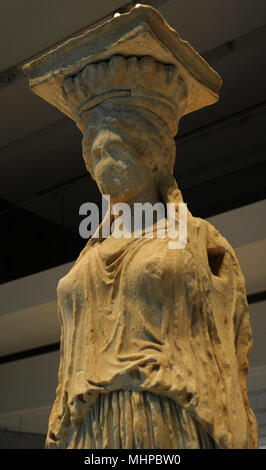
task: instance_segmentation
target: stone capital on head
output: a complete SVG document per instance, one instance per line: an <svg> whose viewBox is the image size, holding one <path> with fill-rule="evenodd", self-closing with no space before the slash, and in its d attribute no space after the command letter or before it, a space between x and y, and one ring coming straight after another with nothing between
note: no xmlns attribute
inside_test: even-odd
<svg viewBox="0 0 266 470"><path fill-rule="evenodd" d="M170 27L158 11L151 7L142 5L116 17L67 41L24 66L24 71L28 76L32 90L37 94L77 122L83 112L87 111L109 100L147 109L158 115L167 125L172 135L176 134L179 120L183 115L217 102L221 81L219 76L191 46L188 42L181 40L176 31Z"/></svg>

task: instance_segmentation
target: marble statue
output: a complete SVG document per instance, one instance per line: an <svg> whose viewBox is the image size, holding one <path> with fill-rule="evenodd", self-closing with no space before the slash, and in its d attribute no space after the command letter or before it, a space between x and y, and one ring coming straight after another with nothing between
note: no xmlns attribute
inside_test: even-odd
<svg viewBox="0 0 266 470"><path fill-rule="evenodd" d="M182 249L169 250L167 236L135 237L104 236L102 224L95 237L89 240L73 267L58 284L58 308L62 329L58 388L50 418L46 448L100 449L105 448L173 449L206 448L257 448L257 424L247 398L246 379L252 338L244 280L233 249L214 227L205 221L194 217L187 210L187 242ZM176 223L178 227L178 203L182 202L182 196L173 175L176 148L174 140L182 116L217 101L221 80L217 73L172 29L154 8L141 6L69 40L24 66L32 90L74 120L83 134L82 147L86 167L102 193L110 195L110 205L123 201L133 208L134 203L176 203Z"/></svg>

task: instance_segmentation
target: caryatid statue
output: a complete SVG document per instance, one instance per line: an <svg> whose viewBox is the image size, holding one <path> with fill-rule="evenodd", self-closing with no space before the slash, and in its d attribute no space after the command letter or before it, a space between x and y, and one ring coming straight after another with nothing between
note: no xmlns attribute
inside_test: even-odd
<svg viewBox="0 0 266 470"><path fill-rule="evenodd" d="M233 249L214 227L205 221L194 217L187 210L187 242L179 249L169 249L169 236L155 235L156 219L152 227L152 236L134 237L130 231L126 237L107 236L101 225L95 237L90 239L73 267L58 284L58 306L61 325L61 345L58 389L50 417L46 448L79 448L83 449L124 448L154 449L163 448L257 448L257 424L247 398L246 381L249 353L252 341L244 280ZM217 101L221 80L217 73L170 27L156 10L147 6L141 6L69 40L24 67L34 91L75 121L83 135L82 146L86 166L102 193L110 196L110 206L122 201L133 208L135 202L166 205L171 202L176 204L175 223L179 224L178 209L182 196L173 175L176 148L174 140L181 116Z"/></svg>

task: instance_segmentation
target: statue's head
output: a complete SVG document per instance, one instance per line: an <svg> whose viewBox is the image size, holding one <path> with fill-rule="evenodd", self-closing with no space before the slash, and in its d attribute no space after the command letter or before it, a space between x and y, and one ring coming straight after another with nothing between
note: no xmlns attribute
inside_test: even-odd
<svg viewBox="0 0 266 470"><path fill-rule="evenodd" d="M161 168L167 168L172 174L175 157L175 143L173 138L177 132L178 123L186 104L187 94L186 86L178 71L177 66L158 63L151 57L130 57L114 56L111 60L89 65L75 77L65 79L64 88L69 103L77 115L77 124L83 134L83 155L87 169L103 194L109 194L113 199L124 200L135 196L148 186L155 184Z"/></svg>
<svg viewBox="0 0 266 470"><path fill-rule="evenodd" d="M176 31L171 28L157 10L149 6L142 5L66 41L54 49L25 65L24 69L30 78L30 84L33 90L76 122L83 135L83 156L88 170L97 183L101 192L122 201L133 198L147 186L155 185L162 195L161 189L163 185L168 196L175 185L171 183L175 154L174 138L177 132L180 118L184 115L216 102L221 84L221 79L189 44L181 39Z"/></svg>
<svg viewBox="0 0 266 470"><path fill-rule="evenodd" d="M189 44L181 39L176 31L170 27L158 11L148 5L142 5L68 40L23 67L30 80L30 85L34 92L56 107L76 122L83 135L83 155L88 169L92 176L96 180L101 191L122 199L146 184L151 184L161 170L171 176L174 162L175 151L174 138L177 132L179 119L184 115L216 102L221 84L220 77Z"/></svg>
<svg viewBox="0 0 266 470"><path fill-rule="evenodd" d="M141 111L127 105L115 105L106 103L94 111L93 125L89 125L84 134L83 141L83 155L87 169L103 194L108 194L113 198L124 200L135 196L147 187L153 184L161 166L166 165L172 172L175 154L175 143L162 122L148 111Z"/></svg>

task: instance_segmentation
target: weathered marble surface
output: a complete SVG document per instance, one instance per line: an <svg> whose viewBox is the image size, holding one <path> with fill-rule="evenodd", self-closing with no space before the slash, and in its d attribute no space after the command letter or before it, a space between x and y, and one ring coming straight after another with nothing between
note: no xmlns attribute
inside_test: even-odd
<svg viewBox="0 0 266 470"><path fill-rule="evenodd" d="M183 250L168 250L168 238L104 238L99 229L99 237L89 241L71 270L58 284L58 308L62 327L59 383L50 419L46 445L50 448L162 448L257 448L257 425L247 397L246 380L249 353L252 342L244 279L232 248L212 225L188 213L188 242ZM197 53L173 31L156 10L143 6L71 40L25 66L33 90L74 120L83 134L83 154L86 166L103 194L109 194L113 203L123 201L131 205L135 202L182 202L182 196L173 175L175 155L174 137L177 131L179 119L185 114L216 102L221 84L220 78Z"/></svg>

